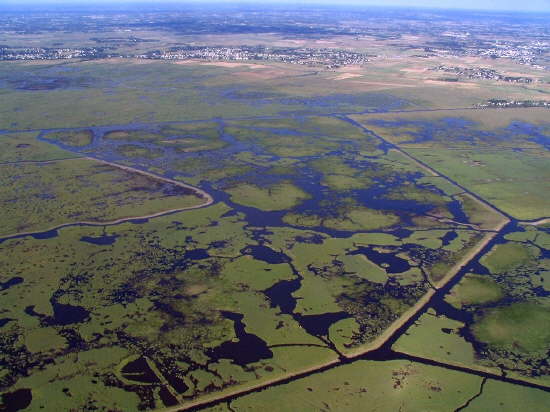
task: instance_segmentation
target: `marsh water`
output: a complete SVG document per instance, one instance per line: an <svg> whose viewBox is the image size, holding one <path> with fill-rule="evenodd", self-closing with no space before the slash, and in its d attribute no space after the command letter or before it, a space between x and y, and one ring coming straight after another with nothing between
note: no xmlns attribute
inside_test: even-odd
<svg viewBox="0 0 550 412"><path fill-rule="evenodd" d="M282 220L288 210L268 212L235 203L225 189L227 185L242 182L252 183L262 187L286 179L308 194L309 198L292 208L292 212L302 214L314 212L322 217L332 217L339 212L325 206L335 196L322 184L324 173L302 164L299 174L285 174L277 176L262 174L264 168L260 166L242 175L211 181L200 181L197 185L212 195L216 202L224 202L233 210L227 213L241 218L249 228L255 227L257 233L267 227L287 227L305 229L338 238L347 238L358 232L332 229L323 226L306 228L287 224ZM104 138L106 133L118 130L147 130L158 133L161 125L136 124L85 128L93 131L93 142L86 147L76 148L57 143L62 148L112 162L128 164L140 170L163 170L166 177L184 180L192 176L171 168L175 161L205 157L214 164L243 152L249 152L258 157L269 156L272 161L281 160L257 145L241 141L224 132L225 124L222 120L215 120L220 130L220 137L226 144L224 148L204 153L183 153L161 146L162 156L155 158L130 158L122 156L117 149L124 144L132 144L150 150L158 150L159 146L154 143L140 142L129 140L112 141ZM270 264L290 264L295 278L281 281L262 291L272 308L277 308L281 314L289 315L310 335L321 338L329 344L329 329L335 323L353 316L344 311L310 314L296 312L297 299L293 294L300 289L303 278L294 268L290 257L260 242L244 247L239 253ZM362 206L381 211L390 211L400 217L400 223L383 231L402 239L412 235L411 218L429 212L435 205L414 200L391 199L387 195L395 189L417 184L421 173L403 173L364 189L348 191L347 195L352 197ZM243 314L229 311L221 311L221 315L233 324L234 338L208 350L206 354L213 363L223 358L243 367L274 356L268 343L258 336L249 332ZM451 282L437 292L430 302L396 330L381 348L368 354L363 358L382 361L404 357L392 351L392 344L431 307L438 313L469 325L472 321L472 313L451 307L442 298L467 272L485 274L487 270L476 258L467 264ZM348 252L349 256L362 255L385 270L388 276L403 273L411 269L411 264L398 254L412 250L410 244L397 248L379 248L372 246L359 246ZM37 318L46 325L67 326L84 322L90 315L83 307L59 303L52 298L53 317L36 312L34 306L28 306L25 313ZM145 358L140 358L124 366L122 373L127 379L143 383L158 383L158 378L147 364ZM208 247L186 250L174 265L181 269L190 263L211 258ZM107 246L115 244L119 238L114 227L108 234L81 237L80 241L92 245ZM466 224L470 222L458 201L451 200L445 205L455 221ZM348 157L347 165L358 170L369 167L369 159L350 160L345 151L335 150L324 155ZM14 405L24 405L33 398L29 389L10 393ZM504 229L499 236L489 243L478 256L487 252L509 232L520 230L514 221ZM178 376L164 375L172 387L180 393L186 392L189 388ZM29 235L38 240L47 241L59 235L59 231L55 229ZM177 320L185 316L180 312L174 312L170 306L157 303L155 310L164 311ZM166 406L176 405L178 401L163 387L159 395ZM443 246L450 244L458 235L455 230L448 230L442 238ZM312 237L296 238L296 242L322 242L318 234ZM0 289L4 290L22 281L14 278L0 284ZM476 342L465 327L461 335L475 346ZM377 148L384 154L393 146L381 141ZM307 136L294 130L282 130L286 134L293 134L298 138ZM148 219L132 219L131 224L148 223ZM9 323L9 318L0 319L0 328ZM41 133L39 138L50 143L44 136L51 131ZM453 128L465 125L452 123ZM310 156L313 160L321 156Z"/></svg>
<svg viewBox="0 0 550 412"><path fill-rule="evenodd" d="M267 157L274 163L282 158L272 154L259 145L239 140L225 131L226 123L222 120L214 119L207 121L216 123L224 147L220 149L186 153L175 151L168 145L160 147L157 143L122 139L114 140L104 138L108 133L121 130L130 131L145 131L162 135L162 126L185 124L189 122L172 122L160 124L133 124L84 128L80 130L91 130L93 137L91 143L83 147L72 147L46 138L49 133L58 132L64 129L43 131L40 135L39 140L55 144L64 149L116 163L128 164L137 169L148 171L163 170L165 177L184 180L190 176L170 167L177 162L207 157L213 164L247 151L258 157ZM292 208L292 212L300 214L316 213L322 217L336 217L339 209L322 206L334 201L334 194L322 184L324 174L303 163L298 174L284 174L276 176L262 173L266 168L258 165L254 170L241 175L212 181L200 181L198 186L213 196L216 202L224 202L251 227L295 227L284 222L283 217L288 211L265 211L236 203L224 190L227 185L242 182L252 183L262 187L283 180L288 181L308 194L309 198ZM427 213L434 205L413 200L389 199L386 194L397 188L415 185L421 173L393 174L390 179L378 181L369 188L349 190L347 195L353 197L360 205L377 210L393 212L400 217L402 223L384 231L400 237L407 237L413 232L403 227L411 223L411 217ZM280 281L263 292L273 307L278 307L281 313L290 315L310 334L316 336L327 336L330 325L351 316L345 312L339 312L310 315L294 312L297 304L294 294L301 286L301 275L295 271L295 279ZM270 355L265 343L257 336L247 333L240 314L224 312L223 316L233 321L238 342L227 342L209 353L214 358L226 358L243 365ZM372 262L384 268L389 275L403 273L411 268L409 262L397 254L408 251L407 245L399 249L382 251L370 246L358 247L349 255L363 255ZM66 325L83 321L88 315L83 308L52 302L54 317L46 320L52 324ZM289 257L264 245L248 245L240 252L270 264L291 263ZM313 160L325 156L335 156L345 158L348 166L358 170L369 169L369 159L355 160L349 156L356 144L353 140L343 140L339 143L348 145L348 151L334 150L319 156L308 156L305 160ZM117 148L130 144L149 150L161 151L162 155L154 158L131 158L121 155ZM209 258L208 249L187 250L174 266L185 267L190 262ZM82 242L103 246L114 244L119 236L112 229L109 234L81 237ZM334 237L349 237L358 232L331 229L323 226L305 228ZM298 139L308 137L307 133L285 128L271 129L248 127L248 129L294 136ZM462 210L459 202L452 200L447 205L455 220L462 223L468 223L468 218ZM59 235L57 229L31 235L36 239L48 240ZM384 156L392 146L379 140L378 148ZM458 235L451 231L442 239L446 245ZM132 219L130 223L143 224L149 219ZM356 122L337 116L343 120L361 128ZM176 139L180 136L163 136L165 140ZM37 314L29 306L29 312L36 316L42 316ZM303 239L305 243L316 239ZM320 99L316 104L325 105ZM294 113L293 118L301 118Z"/></svg>
<svg viewBox="0 0 550 412"><path fill-rule="evenodd" d="M148 142L119 139L115 140L103 138L108 133L121 130L130 131L145 131L162 135L161 126L183 124L189 122L173 122L156 125L132 124L121 126L109 126L85 128L92 131L94 136L91 144L83 147L71 147L58 142L53 142L64 149L116 163L128 164L137 169L148 171L163 170L165 177L185 180L197 178L200 174L195 176L179 171L176 165L197 159L224 168L228 159L233 159L241 153L249 153L260 158L267 158L268 162L267 166L255 165L252 170L236 176L231 176L213 181L199 181L197 185L212 195L217 202L225 202L238 212L244 214L247 222L252 226L267 226L282 227L290 226L282 221L283 216L290 210L268 212L235 203L223 189L244 182L264 187L282 181L288 181L308 194L309 198L291 209L292 213L305 214L315 213L322 218L338 216L338 201L335 205L336 209L325 205L334 204L334 195L323 183L324 174L307 165L307 161L327 156L345 157L348 166L359 171L371 167L368 159L354 160L347 155L351 153L340 150L331 151L319 156L308 156L299 158L301 162L298 173L272 175L267 172L269 164L277 164L282 158L272 154L256 144L239 140L224 131L226 126L225 121L213 119L218 126L221 139L225 146L220 149L186 153L175 150L168 145L160 146L154 142ZM349 190L347 194L361 205L375 210L390 211L400 216L404 225L410 223L411 216L422 215L433 209L435 205L410 199L397 199L388 197L389 192L413 184L423 175L419 173L393 174L389 180L379 180L365 189ZM162 154L154 158L126 157L119 152L120 147L128 144ZM456 222L469 223L458 201L449 201L446 206ZM350 237L350 232L320 226L310 228L334 237ZM297 139L309 137L309 135L295 130L282 128L268 131L275 134L295 135ZM379 142L378 149L387 154L389 147L383 142ZM38 139L51 143L45 136L61 129L42 133ZM343 140L339 143L353 147L356 142ZM166 141L177 140L180 136L163 136ZM256 129L264 132L269 129ZM254 127L247 127L253 131ZM48 236L44 233L39 236Z"/></svg>

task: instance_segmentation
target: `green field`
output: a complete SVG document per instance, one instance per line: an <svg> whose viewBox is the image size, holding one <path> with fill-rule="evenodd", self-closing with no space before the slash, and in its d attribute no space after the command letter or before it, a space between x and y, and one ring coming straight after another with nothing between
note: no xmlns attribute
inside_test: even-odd
<svg viewBox="0 0 550 412"><path fill-rule="evenodd" d="M459 308L465 305L471 305L484 304L496 302L502 299L503 295L501 288L495 281L484 276L472 274L467 274L453 290L448 298L448 302Z"/></svg>
<svg viewBox="0 0 550 412"><path fill-rule="evenodd" d="M489 270L486 274L468 274L446 295L446 301L471 318L467 322L457 321L432 313L425 314L409 332L398 340L393 349L416 355L475 368L479 370L502 370L515 377L548 385L550 373L546 365L547 353L550 348L547 334L550 317L550 302L546 293L550 288L549 276L550 260L540 255L548 252L548 228L525 227L506 235L502 243L496 244L479 262Z"/></svg>
<svg viewBox="0 0 550 412"><path fill-rule="evenodd" d="M550 309L535 303L518 303L509 306L505 306L483 312L474 325L472 332L477 339L496 349L521 352L529 354L538 353L544 354L548 351L550 316Z"/></svg>
<svg viewBox="0 0 550 412"><path fill-rule="evenodd" d="M375 109L395 103L395 98L378 92L358 91L355 87L327 79L324 75L306 77L307 69L300 70L283 68L282 75L275 78L255 79L249 76L249 70L208 65L181 65L164 62L114 59L110 60L81 62L73 65L61 74L57 70L63 63L47 62L40 64L20 62L0 62L0 76L8 81L0 89L5 103L0 110L0 129L60 128L161 121L206 120L218 117L230 118L277 115L282 112L321 114L336 112L358 112L368 109ZM32 83L35 78L60 79L68 84L91 83L94 87L62 87L49 90L23 90L11 85L23 82Z"/></svg>
<svg viewBox="0 0 550 412"><path fill-rule="evenodd" d="M3 183L0 199L3 205L1 237L20 233L45 231L61 225L80 222L105 223L126 218L145 216L173 209L182 209L203 204L205 200L191 190L145 175L135 173L88 159L77 159L38 163L0 164L0 177Z"/></svg>
<svg viewBox="0 0 550 412"><path fill-rule="evenodd" d="M253 185L244 183L230 188L226 190L234 202L243 205L257 208L265 211L282 210L288 209L297 205L303 200L308 198L308 194L288 182L283 182L267 188L263 188Z"/></svg>
<svg viewBox="0 0 550 412"><path fill-rule="evenodd" d="M548 214L548 208L550 188L548 180L550 160L544 141L549 137L549 126L547 109L533 109L466 111L444 112L363 116L357 118L369 129L390 141L397 144L409 153L483 198L497 207L518 219L533 220Z"/></svg>
<svg viewBox="0 0 550 412"><path fill-rule="evenodd" d="M283 411L356 410L442 411L456 410L475 397L472 410L487 410L498 404L501 411L513 411L521 405L526 405L533 410L545 410L549 398L548 394L539 390L520 387L492 380L485 382L480 396L476 396L482 385L482 378L463 373L405 361L392 361L380 362L358 361L352 364L335 368L321 374L316 374L288 384L278 386L231 401L227 407L223 405L205 410L210 411L252 411L261 408L268 410L277 404L277 410Z"/></svg>
<svg viewBox="0 0 550 412"><path fill-rule="evenodd" d="M80 157L80 155L63 150L55 146L36 140L37 133L31 132L25 133L13 133L0 135L0 141L3 149L0 153L0 163L29 162L37 162L73 158Z"/></svg>
<svg viewBox="0 0 550 412"><path fill-rule="evenodd" d="M93 137L93 133L89 130L80 130L76 131L67 131L55 132L46 134L45 138L48 140L52 140L60 143L67 146L74 147L81 147L86 146L92 143Z"/></svg>

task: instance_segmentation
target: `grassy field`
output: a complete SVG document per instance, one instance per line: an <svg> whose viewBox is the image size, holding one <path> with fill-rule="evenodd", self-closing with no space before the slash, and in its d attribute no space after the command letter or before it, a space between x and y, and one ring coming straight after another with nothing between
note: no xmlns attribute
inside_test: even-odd
<svg viewBox="0 0 550 412"><path fill-rule="evenodd" d="M550 309L546 307L532 303L518 303L509 306L505 306L484 312L477 320L472 331L476 339L498 349L517 351L529 354L538 353L547 353L550 336L549 332L550 318Z"/></svg>
<svg viewBox="0 0 550 412"><path fill-rule="evenodd" d="M81 157L80 155L66 151L57 147L37 140L37 133L33 132L25 133L13 133L0 135L0 141L3 149L0 153L0 162L3 163L49 161L54 160Z"/></svg>
<svg viewBox="0 0 550 412"><path fill-rule="evenodd" d="M58 408L81 408L89 401L132 410L141 407L149 409L163 405L158 393L166 379L179 388L188 387L177 396L180 401L238 384L268 380L289 370L315 364L321 359L332 360L335 355L316 338L308 334L291 318L278 316L275 309L270 307L261 291L277 282L293 278L288 264L268 264L239 253L246 245L254 243L243 229L244 223L238 216L221 218L229 209L221 204L210 208L155 219L153 223L120 225L112 228L66 228L47 242L30 238L8 241L2 244L2 267L7 268L10 276L24 279L19 283L1 277L8 290L3 292L4 317L11 319L3 329L2 352L4 361L2 371L4 385L33 389L33 407L55 403ZM163 377L145 380L133 374L145 373L142 368L122 377L126 358L145 355ZM239 346L227 353L217 348L233 339L245 345L250 339L265 348L241 358ZM245 332L241 333L235 322L223 316L221 311L232 311L244 314ZM289 350L279 351L269 345L290 344ZM53 385L47 382L55 376L65 376ZM62 396L63 388L68 388L73 397ZM15 360L22 349L26 354L25 359ZM68 361L75 353L82 362ZM75 348L72 342L77 336L81 343ZM311 343L318 343L319 347L299 347ZM201 259L192 258L199 252L205 256ZM91 243L95 239L105 239L104 243ZM233 352L237 358L229 363ZM43 364L48 358L56 362ZM101 362L93 360L100 355Z"/></svg>
<svg viewBox="0 0 550 412"><path fill-rule="evenodd" d="M369 129L401 147L413 156L454 180L502 210L519 219L532 220L546 215L550 187L546 176L550 173L548 153L545 142L548 137L548 112L544 109L516 109L508 110L488 109L464 111L377 115L357 117Z"/></svg>
<svg viewBox="0 0 550 412"><path fill-rule="evenodd" d="M34 163L5 164L0 166L0 177L3 183L0 193L0 200L3 204L1 236L43 231L65 224L80 222L106 223L126 218L152 215L156 213L173 209L181 209L201 205L206 200L191 190L146 175L135 173L88 159L57 161L39 164Z"/></svg>
<svg viewBox="0 0 550 412"><path fill-rule="evenodd" d="M481 305L499 301L504 297L500 286L493 280L480 275L468 274L461 281L451 292L447 299L448 302L459 308L470 305Z"/></svg>
<svg viewBox="0 0 550 412"><path fill-rule="evenodd" d="M416 156L443 173L448 175L502 210L519 219L534 220L547 214L548 195L550 187L546 177L550 173L548 166L550 158L547 153L540 151L526 151L516 152L512 150L499 151L490 153L471 150L455 152L448 151L414 150Z"/></svg>
<svg viewBox="0 0 550 412"><path fill-rule="evenodd" d="M542 255L548 253L548 228L528 227L506 235L506 240L493 246L489 252L480 259L480 263L488 270L485 274L468 274L446 295L446 301L460 311L464 320L458 321L433 313L426 314L393 346L396 350L441 361L464 365L483 370L500 368L510 375L525 380L535 381L548 386L550 381L546 362L549 339L547 335L550 303L546 291L550 289L548 278L550 260Z"/></svg>
<svg viewBox="0 0 550 412"><path fill-rule="evenodd" d="M379 362L357 361L352 364L335 368L321 374L316 374L291 383L272 388L231 401L229 410L223 405L206 410L210 412L221 411L251 411L259 408L270 409L276 404L279 411L359 410L442 411L455 410L463 406L479 392L481 384L480 377L406 361L395 361ZM509 384L490 380L484 383L482 394L473 401L474 410L484 410L498 404L501 411L513 411L523 400L535 410L541 410L545 408L550 396L546 393L535 389L519 388ZM510 389L513 393L499 398L499 393L504 393Z"/></svg>
<svg viewBox="0 0 550 412"><path fill-rule="evenodd" d="M162 150L156 149L152 149L145 147L133 144L123 144L118 146L117 146L116 150L118 154L124 157L131 158L142 158L153 159L158 158L163 156Z"/></svg>
<svg viewBox="0 0 550 412"><path fill-rule="evenodd" d="M491 273L498 274L504 274L522 265L527 263L535 257L533 255L534 251L527 246L519 243L509 242L495 246L490 252L481 259L481 263L488 268Z"/></svg>
<svg viewBox="0 0 550 412"><path fill-rule="evenodd" d="M243 205L257 208L265 211L282 210L289 209L294 207L309 197L308 194L296 187L289 182L282 182L271 187L263 188L248 184L241 184L226 190L234 202Z"/></svg>
<svg viewBox="0 0 550 412"><path fill-rule="evenodd" d="M89 130L81 130L77 131L65 131L49 133L45 136L46 139L55 141L67 146L74 147L81 147L86 146L91 144L93 139L93 132Z"/></svg>
<svg viewBox="0 0 550 412"><path fill-rule="evenodd" d="M353 87L342 88L337 81L327 81L326 76L303 77L308 70L278 68L279 75L271 78L269 66L266 70L266 76L256 76L259 72L241 68L221 67L221 65L179 64L150 61L113 59L102 61L81 62L66 66L61 75L57 69L64 63L51 62L37 63L5 62L0 63L0 75L9 81L0 91L8 104L2 106L0 129L15 129L72 127L139 122L211 119L217 117L229 118L276 115L282 112L309 113L356 112L390 106L397 100L377 91L357 90ZM50 90L24 90L11 86L22 82L31 83L37 78L62 79L71 86ZM333 90L342 90L337 95Z"/></svg>
<svg viewBox="0 0 550 412"><path fill-rule="evenodd" d="M132 122L167 121L276 115L282 113L358 113L370 110L409 108L468 108L493 98L546 100L548 92L546 81L531 85L487 81L467 80L452 83L437 80L438 74L430 69L441 64L462 65L459 58L453 56L421 58L410 53L405 59L377 58L364 67L349 66L331 70L266 62L248 65L228 65L223 62L166 62L135 59L112 59L78 62L1 62L0 76L7 80L0 90L6 104L2 106L0 129L15 129L89 126L101 124L122 124ZM201 41L218 46L235 40L256 43L262 38L277 44L295 45L295 41L264 33L257 38L242 35L218 36L175 36L185 43ZM336 44L346 44L344 48L357 47L363 52L387 55L406 53L399 44L391 45L344 36L332 40ZM496 66L498 70L525 72L527 77L540 78L541 72L507 61L476 58L474 63L483 66ZM44 42L48 48L53 40L46 33L40 36L19 33L15 36L6 34L14 45L26 37L33 44ZM60 80L66 86L51 90L26 90L19 85L31 85L42 80ZM174 44L173 34L145 32L144 36L151 36L167 46ZM87 36L80 34L71 40L98 45ZM303 44L320 47L314 40L302 39ZM134 43L132 47L139 49L148 43ZM93 33L100 39L106 33ZM403 104L395 105L398 100Z"/></svg>

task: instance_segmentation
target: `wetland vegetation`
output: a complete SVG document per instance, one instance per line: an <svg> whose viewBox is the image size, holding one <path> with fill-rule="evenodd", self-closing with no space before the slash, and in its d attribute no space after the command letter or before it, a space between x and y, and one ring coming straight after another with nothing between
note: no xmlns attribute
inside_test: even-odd
<svg viewBox="0 0 550 412"><path fill-rule="evenodd" d="M14 54L30 39L43 45L24 54L79 49L93 60L0 62L0 410L546 410L550 398L550 125L546 108L481 108L480 103L513 96L517 101L548 99L548 76L531 65L543 62L544 33L538 41L540 53L523 61L440 53L418 18L401 17L416 27L411 37L343 26L278 34L278 11L264 16L272 32L242 33L241 14L223 23L236 31L222 36L139 25L143 17L152 23L160 14L137 15L132 30L140 30L123 42L119 25L102 34L63 31L67 45L57 44L56 33L1 32ZM150 52L188 43L199 50L267 50L258 43L273 44L279 52L300 46L310 65L262 60L262 65L215 59L198 61L149 60ZM490 79L438 80L431 69L440 65L458 67L457 60L486 64L505 76L529 77L530 83L499 83ZM312 54L338 56L338 66L311 61ZM473 38L484 32L476 22L463 27ZM356 49L365 66L346 62ZM529 49L505 42L504 48Z"/></svg>
<svg viewBox="0 0 550 412"><path fill-rule="evenodd" d="M164 210L179 210L200 205L206 201L202 196L191 189L145 175L133 172L89 159L69 159L44 163L20 163L0 165L0 174L3 184L0 200L3 204L3 222L0 236L6 237L23 233L44 232L67 224L80 223L104 224L124 219L146 217Z"/></svg>
<svg viewBox="0 0 550 412"><path fill-rule="evenodd" d="M550 123L547 109L532 109L527 115L528 121L522 120L522 112L515 110L503 110L483 111L484 117L476 111L454 111L449 113L407 114L398 114L363 117L365 126L401 148L420 160L438 170L485 199L503 211L521 220L532 220L548 214L548 208L550 188L546 176L550 175L550 159L548 153Z"/></svg>
<svg viewBox="0 0 550 412"><path fill-rule="evenodd" d="M516 226L498 237L495 243L477 263L469 268L468 273L446 296L444 303L434 306L435 312L426 315L410 330L409 335L397 341L396 349L411 354L447 360L481 370L488 369L501 370L509 376L513 376L547 385L550 377L550 371L546 365L547 353L550 348L546 324L550 321L548 270L550 262L550 234L546 227ZM433 345L438 345L440 349L435 349Z"/></svg>
<svg viewBox="0 0 550 412"><path fill-rule="evenodd" d="M89 221L116 220L131 213L145 215L156 210L200 205L200 195L140 172L146 171L193 183L213 194L216 206L113 226L98 227L73 226L51 233L2 240L3 266L11 278L23 279L9 288L10 309L4 312L4 331L14 339L5 342L5 353L14 353L4 361L5 383L14 390L33 387L33 405L40 406L48 399L40 382L53 374L74 374L76 369L63 361L69 352L89 354L112 351L108 359L79 373L78 388L63 382L73 396L60 402L58 407L84 401L84 394L94 393L94 402L133 402L140 408L155 408L195 400L281 378L324 362L335 362L341 354L360 352L396 321L453 268L482 238L482 232L469 225L469 218L456 195L461 189L425 181L432 174L343 117L308 117L256 121L158 124L139 128L91 128L94 142L81 146L48 137L56 131L42 134L39 141L52 142L73 152L134 167L125 170L91 159L65 160L42 165L26 164L4 165L6 175L20 184L25 178L45 181L27 190L24 196L37 197L32 188L50 188L42 203L43 212L53 217L61 200L69 216L60 215L56 220ZM207 141L193 150L181 150L180 143L165 144L168 138L203 139ZM327 183L327 175L355 181L356 185ZM25 212L25 198L15 198L14 211ZM126 390L124 401L115 394ZM3 196L14 198L6 187ZM21 295L33 296L30 304ZM45 219L34 213L37 223ZM10 232L23 232L18 225ZM295 150L301 144L307 151ZM67 195L78 191L78 198Z"/></svg>
<svg viewBox="0 0 550 412"><path fill-rule="evenodd" d="M460 186L391 146L398 143L362 127L347 117L330 115L223 121L154 123L143 125L89 127L86 132L67 130L22 135L48 160L57 149L67 157L88 156L132 168L119 168L92 158L24 163L20 147L12 146L13 157L23 162L0 166L10 184L3 188L4 204L14 204L4 216L6 235L33 231L35 235L2 239L3 293L10 303L2 313L2 328L10 338L4 341L3 381L11 394L31 388L33 408L48 403L54 390L72 395L55 398L59 409L91 402L115 408L153 409L205 400L279 379L368 350L381 335L400 324L402 317L459 271L461 262L485 244L506 219ZM524 266L540 255L542 248L515 240L493 246L478 263L496 278L491 279L483 272L465 275L448 297L449 304L465 313L466 321L428 313L396 345L397 350L440 361L456 352L415 351L417 344L439 330L448 330L459 357L455 362L490 369L515 348L524 365L530 365L544 349L546 335L524 333L522 342L511 341L516 325L528 312L537 324L545 321L546 310L535 295L511 302L503 274ZM213 195L215 206L104 227L72 226L42 234L46 214L50 226L81 222L106 222L193 207L205 202L200 189ZM70 353L93 359L106 351L110 353L101 363L89 361L85 371L67 360ZM55 375L80 376L54 388L43 384ZM39 197L41 213L26 209ZM439 320L422 333L428 315ZM178 180L195 184L199 189L178 186ZM16 197L15 188L28 188Z"/></svg>

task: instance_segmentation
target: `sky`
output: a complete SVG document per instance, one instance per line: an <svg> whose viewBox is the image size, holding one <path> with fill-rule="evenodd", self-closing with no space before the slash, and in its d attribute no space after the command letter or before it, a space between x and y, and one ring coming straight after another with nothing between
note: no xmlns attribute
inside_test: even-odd
<svg viewBox="0 0 550 412"><path fill-rule="evenodd" d="M495 10L538 11L550 12L550 0L525 0L521 1L515 0L429 0L269 0L270 3L300 5L315 4L338 5L346 4L361 5L420 7L453 8L468 9ZM181 3L209 3L214 2L231 4L246 3L260 4L261 0L163 0L159 1L145 0L3 0L4 4L16 4L33 3L38 4L57 3L71 3L75 4L80 3L88 5L95 2L100 3Z"/></svg>

